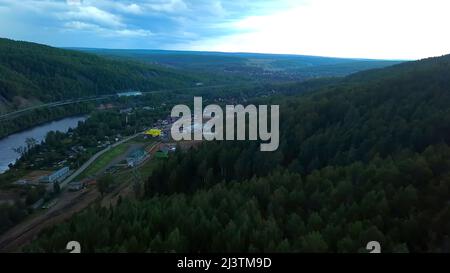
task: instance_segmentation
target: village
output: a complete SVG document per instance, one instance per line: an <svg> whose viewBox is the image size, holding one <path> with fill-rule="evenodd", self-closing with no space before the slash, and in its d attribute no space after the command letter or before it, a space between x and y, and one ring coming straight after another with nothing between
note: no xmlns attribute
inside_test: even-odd
<svg viewBox="0 0 450 273"><path fill-rule="evenodd" d="M33 169L12 183L13 188L19 188L14 192L21 192L20 188L27 192L39 192L41 197L31 203L23 201L33 213L26 221L22 222L12 230L8 231L0 236L0 248L5 249L15 249L17 245L27 241L42 229L51 224L65 219L96 201L101 200L101 204L106 205L116 204L122 198L134 198L136 193L135 183L141 183L147 177L153 166L158 160L164 160L172 153L176 152L178 148L187 149L199 142L187 142L175 143L170 136L170 128L177 119L168 116L157 120L149 127L142 131L127 137L119 135L97 143L98 151L78 168L70 168L67 160L60 160L49 169ZM87 148L80 145L74 145L67 152L74 157L86 152ZM113 178L104 193L100 193L99 179L106 176ZM3 203L13 202L12 200L17 198L14 193L9 194L5 192L1 195Z"/></svg>
<svg viewBox="0 0 450 273"><path fill-rule="evenodd" d="M170 128L175 120L169 116L164 119L160 119L153 124L152 128L137 134L131 139L117 135L115 139L98 142L98 148L103 148L96 154L101 154L107 161L102 160L101 156L90 162L81 171L72 169L65 165L67 160L60 161L54 165L55 171L36 170L17 180L13 184L19 186L37 186L44 185L49 193L56 190L59 184L60 190L67 187L68 191L78 191L90 187L95 186L97 178L105 174L113 174L139 167L152 158L159 159L167 158L169 153L176 151L176 144L170 141ZM70 147L70 154L69 158L86 151L82 145ZM108 156L107 152L121 145L128 147L118 154L113 153L113 156ZM89 172L89 167L98 163L98 161L103 161L97 171ZM35 209L43 206L44 200L42 199L31 206ZM74 173L79 175L73 176Z"/></svg>

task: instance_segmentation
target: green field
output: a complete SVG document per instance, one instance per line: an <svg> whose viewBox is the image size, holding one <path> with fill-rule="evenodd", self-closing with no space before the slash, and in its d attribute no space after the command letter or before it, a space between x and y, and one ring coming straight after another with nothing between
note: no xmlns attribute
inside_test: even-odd
<svg viewBox="0 0 450 273"><path fill-rule="evenodd" d="M130 143L124 143L120 145L117 145L119 146L113 148L102 155L93 163L82 173L77 177L77 179L81 179L98 174L98 172L104 168L113 160L117 157L126 152L126 151L130 145Z"/></svg>

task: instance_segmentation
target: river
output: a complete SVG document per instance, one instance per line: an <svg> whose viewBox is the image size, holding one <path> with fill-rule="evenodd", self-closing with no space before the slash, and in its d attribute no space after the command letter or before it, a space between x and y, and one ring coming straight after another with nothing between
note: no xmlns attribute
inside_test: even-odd
<svg viewBox="0 0 450 273"><path fill-rule="evenodd" d="M8 165L15 162L19 157L20 159L20 154L16 153L13 149L23 146L26 146L26 142L25 142L27 138L33 138L38 142L36 143L41 143L45 138L46 134L51 131L55 131L66 132L71 128L76 128L79 121L83 121L87 118L83 116L78 116L76 117L70 117L51 122L36 126L30 129L13 134L0 140L0 173L2 173L9 169Z"/></svg>

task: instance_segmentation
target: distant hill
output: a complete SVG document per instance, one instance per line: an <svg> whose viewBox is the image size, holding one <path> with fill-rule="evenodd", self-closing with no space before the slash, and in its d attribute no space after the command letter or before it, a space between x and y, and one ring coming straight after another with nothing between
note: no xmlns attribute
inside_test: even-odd
<svg viewBox="0 0 450 273"><path fill-rule="evenodd" d="M99 55L120 58L138 60L142 62L165 65L170 67L191 70L212 72L233 75L246 76L252 79L263 80L300 81L313 78L329 76L343 76L360 71L369 69L380 68L400 63L400 61L334 58L313 56L273 54L212 52L149 50L127 50L105 49L73 48L80 51L95 53Z"/></svg>
<svg viewBox="0 0 450 273"><path fill-rule="evenodd" d="M113 60L95 55L71 50L61 49L33 43L16 41L5 39L0 39L0 109L15 109L41 102L47 102L78 97L112 93L126 89L139 89L145 91L166 88L173 88L193 86L199 79L195 76L161 66L139 63L127 60Z"/></svg>
<svg viewBox="0 0 450 273"><path fill-rule="evenodd" d="M440 82L448 80L450 69L450 55L444 55L444 56L428 58L420 60L403 63L382 69L378 69L370 71L362 71L347 77L346 82L357 82L361 83L387 81L404 81L402 82L410 81L417 84L430 84L436 81Z"/></svg>

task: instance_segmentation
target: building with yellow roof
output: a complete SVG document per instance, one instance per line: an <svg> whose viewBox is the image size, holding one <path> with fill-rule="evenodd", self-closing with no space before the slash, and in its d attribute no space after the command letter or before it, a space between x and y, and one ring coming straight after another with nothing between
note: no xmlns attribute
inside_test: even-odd
<svg viewBox="0 0 450 273"><path fill-rule="evenodd" d="M160 129L156 129L155 128L148 130L143 134L149 135L153 137L156 137L161 136L162 131Z"/></svg>

